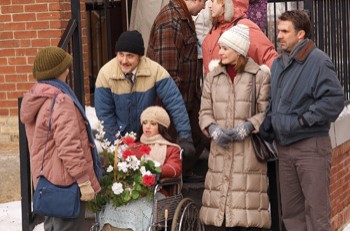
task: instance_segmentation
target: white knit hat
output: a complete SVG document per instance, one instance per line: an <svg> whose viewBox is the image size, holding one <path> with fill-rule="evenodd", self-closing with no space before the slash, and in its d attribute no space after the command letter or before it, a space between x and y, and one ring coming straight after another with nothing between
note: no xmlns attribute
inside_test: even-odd
<svg viewBox="0 0 350 231"><path fill-rule="evenodd" d="M237 25L224 32L219 39L218 43L224 44L225 45L229 47L246 57L249 49L250 44L249 35L249 27L245 25L241 24L237 24Z"/></svg>

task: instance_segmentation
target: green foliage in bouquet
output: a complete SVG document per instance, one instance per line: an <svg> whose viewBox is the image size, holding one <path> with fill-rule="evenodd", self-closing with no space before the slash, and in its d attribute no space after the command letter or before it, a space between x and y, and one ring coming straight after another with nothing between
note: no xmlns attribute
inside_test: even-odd
<svg viewBox="0 0 350 231"><path fill-rule="evenodd" d="M119 137L119 134L117 134L118 139L116 140L115 145L111 145L104 137L103 126L103 122L100 122L96 139L101 141L102 151L99 153L102 160L105 172L104 176L100 179L100 183L102 190L99 192L94 200L87 203L87 207L94 212L100 211L106 203L112 203L114 207L117 207L128 204L131 200L137 200L143 197L147 197L150 201L153 197L153 192L157 177L161 172L160 164L152 160L147 158L150 151L150 147L140 143L135 143L135 133L128 133L123 137Z"/></svg>

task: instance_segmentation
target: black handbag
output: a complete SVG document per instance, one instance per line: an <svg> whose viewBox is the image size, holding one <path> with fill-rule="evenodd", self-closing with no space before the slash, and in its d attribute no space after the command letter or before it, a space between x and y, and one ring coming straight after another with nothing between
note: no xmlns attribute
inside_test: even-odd
<svg viewBox="0 0 350 231"><path fill-rule="evenodd" d="M59 186L53 184L45 178L42 174L44 163L44 157L46 153L46 146L50 132L52 111L57 95L55 95L52 103L49 121L48 124L48 129L45 146L40 173L38 183L36 188L34 192L33 203L33 212L40 215L45 216L64 218L77 218L80 213L80 190L78 185L76 182L68 186Z"/></svg>
<svg viewBox="0 0 350 231"><path fill-rule="evenodd" d="M274 161L278 159L278 156L277 151L273 144L270 143L261 138L260 134L258 133L252 133L251 136L251 141L255 154L255 155L258 160L258 161L263 162ZM252 105L251 111L252 115L255 115L256 109L256 76L253 76Z"/></svg>

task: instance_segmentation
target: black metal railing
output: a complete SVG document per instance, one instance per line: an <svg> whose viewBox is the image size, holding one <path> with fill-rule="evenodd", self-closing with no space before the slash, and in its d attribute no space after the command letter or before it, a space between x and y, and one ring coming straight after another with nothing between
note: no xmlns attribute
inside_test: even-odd
<svg viewBox="0 0 350 231"><path fill-rule="evenodd" d="M349 58L350 52L350 23L349 19L350 15L350 0L312 0L296 1L274 0L268 0L268 24L267 34L270 40L274 43L277 50L278 50L277 39L277 19L280 14L286 10L299 9L307 10L313 23L313 31L312 38L318 47L330 56L334 64L340 81L344 88L345 98L348 102L350 98L350 62Z"/></svg>
<svg viewBox="0 0 350 231"><path fill-rule="evenodd" d="M84 94L84 81L82 55L81 28L80 1L71 0L71 12L72 17L69 22L62 36L58 46L64 49L73 56L73 64L67 81L74 91L78 99L82 105L85 105ZM32 210L32 194L33 190L30 167L30 162L28 146L25 130L25 127L19 119L19 136L20 158L20 168L21 190L22 227L22 231L29 231L33 230L35 226L43 221L43 217L33 213ZM18 98L18 111L20 112L22 97Z"/></svg>

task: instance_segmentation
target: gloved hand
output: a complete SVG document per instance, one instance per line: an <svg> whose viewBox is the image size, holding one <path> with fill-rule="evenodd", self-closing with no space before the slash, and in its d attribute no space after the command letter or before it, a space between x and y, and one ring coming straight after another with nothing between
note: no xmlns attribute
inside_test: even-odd
<svg viewBox="0 0 350 231"><path fill-rule="evenodd" d="M191 137L178 137L177 139L177 143L183 150L183 157L187 159L191 159L195 157L196 153L196 150L193 144L193 141Z"/></svg>
<svg viewBox="0 0 350 231"><path fill-rule="evenodd" d="M95 197L95 193L91 185L91 184L90 180L87 181L83 183L79 184L78 185L80 189L81 196L80 200L83 201L90 201L94 199Z"/></svg>
<svg viewBox="0 0 350 231"><path fill-rule="evenodd" d="M271 116L266 116L264 120L259 129L260 136L266 141L270 143L272 143L275 138L275 135L273 129L271 120Z"/></svg>
<svg viewBox="0 0 350 231"><path fill-rule="evenodd" d="M225 148L227 148L229 143L233 141L231 137L227 134L226 135L226 130L222 129L222 128L215 124L211 124L208 128L208 131L211 138L219 145Z"/></svg>
<svg viewBox="0 0 350 231"><path fill-rule="evenodd" d="M238 141L243 141L247 136L251 134L251 133L254 129L254 127L252 123L248 121L245 122L231 129L227 130L227 134L233 139L231 140Z"/></svg>

